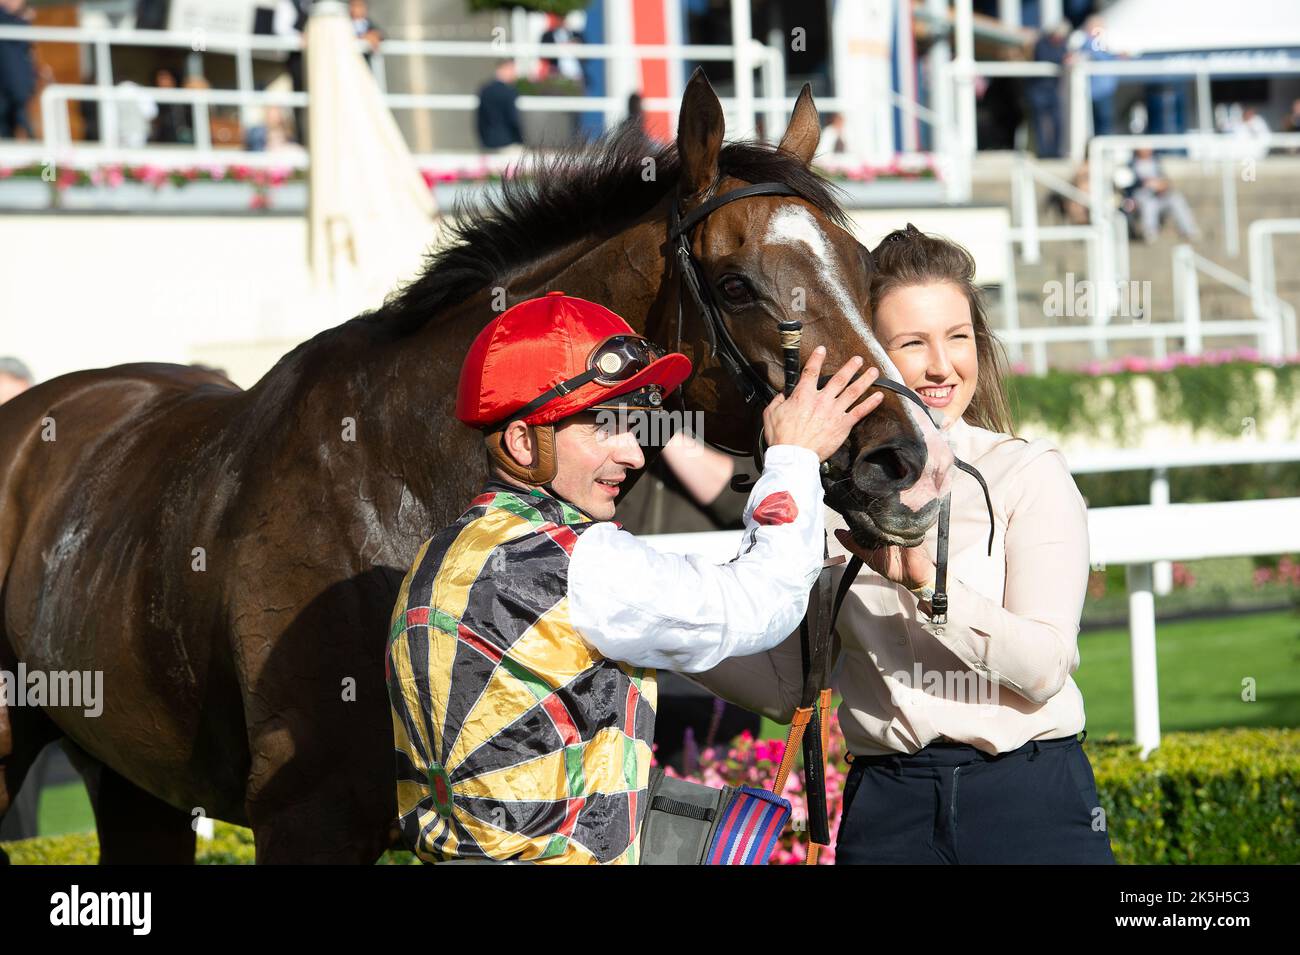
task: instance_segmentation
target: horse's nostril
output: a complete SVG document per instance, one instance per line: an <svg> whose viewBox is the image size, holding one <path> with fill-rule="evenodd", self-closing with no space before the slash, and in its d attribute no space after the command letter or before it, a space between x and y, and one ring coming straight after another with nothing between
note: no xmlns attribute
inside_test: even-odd
<svg viewBox="0 0 1300 955"><path fill-rule="evenodd" d="M886 479L892 482L896 481L905 475L905 464L897 449L890 448L876 450L866 456L865 463L878 469Z"/></svg>
<svg viewBox="0 0 1300 955"><path fill-rule="evenodd" d="M854 482L863 492L879 494L911 487L921 476L924 460L922 447L914 442L896 442L871 448L860 455L854 469Z"/></svg>

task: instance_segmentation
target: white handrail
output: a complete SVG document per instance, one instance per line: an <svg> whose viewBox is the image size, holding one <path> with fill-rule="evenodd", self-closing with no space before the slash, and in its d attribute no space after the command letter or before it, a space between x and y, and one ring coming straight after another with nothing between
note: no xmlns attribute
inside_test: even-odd
<svg viewBox="0 0 1300 955"><path fill-rule="evenodd" d="M1114 314L1116 279L1128 272L1126 231L1121 232L1122 219L1114 208L1114 158L1124 152L1140 148L1163 149L1185 148L1196 154L1229 162L1244 158L1254 158L1260 149L1300 145L1300 133L1270 133L1248 138L1229 133L1183 133L1173 134L1108 135L1094 137L1089 144L1090 207L1094 219L1114 216L1115 228L1099 232L1099 250L1096 277L1106 298L1095 320L1103 324ZM1287 347L1284 339L1278 342L1278 356Z"/></svg>
<svg viewBox="0 0 1300 955"><path fill-rule="evenodd" d="M387 93L385 56L415 56L476 58L564 56L581 59L624 60L630 56L673 61L731 61L736 69L738 98L723 100L723 106L745 131L752 126L751 111L757 108L776 109L775 104L753 98L752 69L759 68L765 76L765 93L783 93L782 87L772 87L766 78L774 66L770 52L758 40L739 45L574 43L556 44L482 41L396 40L382 40L372 58L372 69L383 92ZM302 38L190 31L79 28L74 27L0 26L0 40L9 39L94 45L98 89L113 89L112 50L113 46L142 46L186 49L195 52L226 53L235 55L237 90L252 95L252 52L280 54L302 49ZM546 97L520 97L521 110L562 112L604 110L607 116L619 116L626 108L625 96L589 97ZM475 96L441 98L428 94L388 101L390 108L435 108L465 110L477 107ZM94 96L81 92L80 97L106 101L101 117L101 129L105 143L117 143L117 99L105 94ZM205 111L209 100L191 101L196 114L196 147L209 148ZM680 101L669 97L642 101L645 109L675 113ZM368 42L357 39L358 50L370 52ZM770 124L769 137L777 134L776 124ZM240 105L256 104L260 100L240 100Z"/></svg>
<svg viewBox="0 0 1300 955"><path fill-rule="evenodd" d="M1250 284L1249 294L1256 312L1274 310L1279 312L1278 319L1281 324L1282 348L1287 355L1294 355L1297 349L1297 318L1296 309L1277 295L1273 248L1273 237L1278 234L1300 234L1300 219L1294 218L1258 219L1248 227L1248 237Z"/></svg>
<svg viewBox="0 0 1300 955"><path fill-rule="evenodd" d="M736 96L721 101L737 126L734 135L741 135L751 122L746 117L759 110L766 114L769 139L779 134L783 112L786 116L797 98L785 95L782 53L755 41L738 45L584 43L553 44L516 42L383 39L370 62L388 106L393 109L433 109L471 111L478 106L476 94L391 94L387 92L386 56L478 58L565 56L579 59L618 60L632 56L645 59L712 61L738 63ZM96 89L114 89L111 55L113 46L168 47L236 56L236 89L251 98L232 100L205 98L168 99L143 86L157 102L186 102L199 114L211 103L232 103L243 108L271 103L299 106L303 100L274 100L253 89L252 53L282 54L302 49L302 38L191 31L0 26L0 38L94 45L97 65ZM517 104L525 112L605 112L607 116L619 116L626 107L625 96L609 95L603 97L521 96ZM116 143L118 94L92 92L89 85L58 84L68 99L93 99L107 104L100 115L104 144L111 147ZM891 91L890 104L935 127L944 143L954 141L940 114ZM863 108L861 97L847 96L820 98L820 109L847 112ZM681 105L678 97L643 99L643 109L676 114ZM207 123L196 121L196 147L207 150ZM754 67L761 71L762 95L757 96L747 78ZM940 160L945 188L949 188L951 162ZM370 52L367 41L357 39L358 50Z"/></svg>

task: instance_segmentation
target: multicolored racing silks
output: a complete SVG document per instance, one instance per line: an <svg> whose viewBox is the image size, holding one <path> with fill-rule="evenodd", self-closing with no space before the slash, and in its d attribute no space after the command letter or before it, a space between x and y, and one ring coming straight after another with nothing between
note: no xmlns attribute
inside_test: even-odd
<svg viewBox="0 0 1300 955"><path fill-rule="evenodd" d="M458 520L425 543L403 583L392 617L386 672L394 724L399 822L407 844L425 862L470 858L558 863L636 863L650 767L656 699L656 672L605 659L587 645L569 622L567 594L568 561L578 537L593 524L587 516L560 500L493 481Z"/></svg>

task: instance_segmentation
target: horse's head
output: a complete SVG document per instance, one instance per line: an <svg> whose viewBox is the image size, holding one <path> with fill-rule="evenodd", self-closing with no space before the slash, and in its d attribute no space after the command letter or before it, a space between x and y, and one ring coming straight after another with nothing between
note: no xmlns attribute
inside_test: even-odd
<svg viewBox="0 0 1300 955"><path fill-rule="evenodd" d="M683 217L716 197L782 171L796 195L753 195L717 206L688 233L703 293L709 295L745 362L776 391L783 383L779 321L801 321L803 360L819 343L829 350L825 370L830 374L855 353L895 381L899 374L872 332L868 291L872 270L871 254L851 235L831 188L808 167L819 142L820 124L808 85L803 88L776 157L768 146L723 143L724 119L720 103L702 72L697 70L684 94L676 145L681 170L675 197ZM954 458L941 431L921 407L888 392L883 404L860 424L824 470L829 502L842 512L859 542L916 545L934 522L948 487ZM706 411L703 439L732 451L752 450L762 401L745 402L740 385L713 356L705 321L684 288L680 350L687 352L698 370L685 389L689 406ZM684 276L672 272L679 287Z"/></svg>

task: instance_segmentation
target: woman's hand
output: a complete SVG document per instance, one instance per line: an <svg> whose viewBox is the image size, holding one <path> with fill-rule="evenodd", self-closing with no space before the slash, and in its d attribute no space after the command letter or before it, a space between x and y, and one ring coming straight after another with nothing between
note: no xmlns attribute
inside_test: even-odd
<svg viewBox="0 0 1300 955"><path fill-rule="evenodd" d="M837 539L846 550L862 559L866 565L888 579L901 584L911 590L935 584L937 566L921 546L904 548L890 544L871 549L864 548L855 542L848 530L837 529L835 533Z"/></svg>

